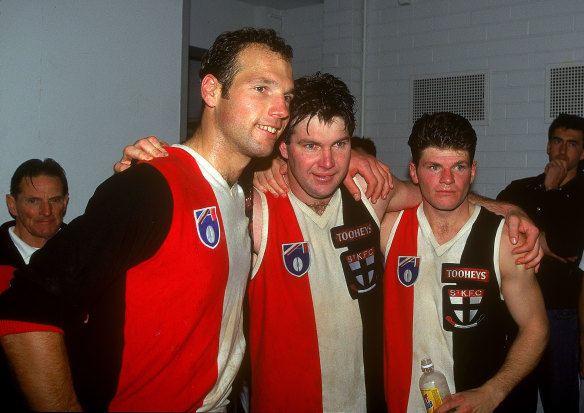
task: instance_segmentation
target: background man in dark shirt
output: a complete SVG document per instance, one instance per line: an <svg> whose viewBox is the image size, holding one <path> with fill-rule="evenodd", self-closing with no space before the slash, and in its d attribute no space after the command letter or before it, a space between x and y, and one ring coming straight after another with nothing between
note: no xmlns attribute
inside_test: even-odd
<svg viewBox="0 0 584 413"><path fill-rule="evenodd" d="M10 188L10 193L6 195L6 202L9 211L14 220L8 221L0 226L0 291L9 288L14 269L22 267L29 263L30 257L35 251L44 246L48 239L54 236L63 225L63 219L66 212L68 201L68 185L65 173L62 167L52 159L48 158L43 161L39 159L30 159L22 163L15 171L11 179ZM5 410L26 410L26 405L20 396L18 389L13 381L3 352L0 352L0 399Z"/></svg>
<svg viewBox="0 0 584 413"><path fill-rule="evenodd" d="M584 246L584 175L578 168L579 162L584 159L584 119L579 116L560 114L549 127L547 150L549 161L543 173L537 176L514 181L498 195L498 199L514 203L527 212L543 234L543 247L546 254L542 260L538 276L550 323L550 342L537 370L537 379L544 410L552 412L578 411L578 318L577 313L579 292L581 287L581 271L577 268Z"/></svg>

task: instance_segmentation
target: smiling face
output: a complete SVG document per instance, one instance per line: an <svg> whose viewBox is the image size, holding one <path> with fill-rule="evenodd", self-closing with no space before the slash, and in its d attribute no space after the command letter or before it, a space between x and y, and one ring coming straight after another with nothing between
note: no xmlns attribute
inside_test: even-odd
<svg viewBox="0 0 584 413"><path fill-rule="evenodd" d="M290 188L296 197L308 205L321 204L326 204L343 181L347 173L350 159L350 138L342 118L335 116L330 123L325 123L314 117L309 121L305 119L295 126L291 132L289 144L282 142L280 148L282 156L287 159Z"/></svg>
<svg viewBox="0 0 584 413"><path fill-rule="evenodd" d="M20 191L17 196L7 195L6 199L9 211L16 221L15 232L18 237L31 246L40 248L57 232L61 225L66 211L68 200L68 195L63 193L63 188L59 177L40 175L31 179L23 178L20 184Z"/></svg>
<svg viewBox="0 0 584 413"><path fill-rule="evenodd" d="M237 59L237 65L239 69L233 80L226 97L221 97L221 87L217 80L211 75L207 75L203 82L217 82L217 89L212 104L215 108L214 115L214 123L219 133L220 142L235 153L249 158L267 156L272 152L273 146L287 124L289 117L289 107L294 84L291 64L280 55L270 50L267 46L258 44L251 44L241 50Z"/></svg>
<svg viewBox="0 0 584 413"><path fill-rule="evenodd" d="M453 211L460 207L466 200L476 173L476 161L471 163L469 153L464 150L442 149L435 147L428 147L422 151L417 167L410 161L410 175L413 182L419 185L425 205L439 211Z"/></svg>

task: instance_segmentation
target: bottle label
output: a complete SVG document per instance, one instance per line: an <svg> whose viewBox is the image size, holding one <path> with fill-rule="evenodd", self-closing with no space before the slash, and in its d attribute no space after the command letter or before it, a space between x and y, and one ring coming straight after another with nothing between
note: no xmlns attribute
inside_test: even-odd
<svg viewBox="0 0 584 413"><path fill-rule="evenodd" d="M437 408L443 404L443 401L437 388L429 388L427 389L421 389L422 396L425 404L426 409L428 413L434 413Z"/></svg>

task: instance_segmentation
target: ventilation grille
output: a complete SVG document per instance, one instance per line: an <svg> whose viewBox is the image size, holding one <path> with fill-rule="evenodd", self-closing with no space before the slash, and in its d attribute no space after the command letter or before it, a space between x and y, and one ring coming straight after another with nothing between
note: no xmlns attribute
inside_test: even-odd
<svg viewBox="0 0 584 413"><path fill-rule="evenodd" d="M575 115L584 116L584 62L576 62L567 64L549 65L547 68L546 91L546 120L549 124L561 113L566 113Z"/></svg>
<svg viewBox="0 0 584 413"><path fill-rule="evenodd" d="M488 72L474 72L454 75L448 74L425 76L412 79L412 123L419 119L423 114L446 111L461 115L474 124L481 125L488 124L489 115L488 111L489 105L489 99Z"/></svg>

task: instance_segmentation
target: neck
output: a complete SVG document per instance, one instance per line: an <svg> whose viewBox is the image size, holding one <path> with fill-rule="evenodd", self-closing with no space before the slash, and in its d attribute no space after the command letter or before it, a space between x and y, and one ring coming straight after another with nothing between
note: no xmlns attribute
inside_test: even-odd
<svg viewBox="0 0 584 413"><path fill-rule="evenodd" d="M230 149L230 147L220 140L215 138L213 134L206 134L200 127L191 138L187 140L184 144L194 150L212 165L223 177L230 187L237 182L243 171L250 161L249 157L245 156L238 152Z"/></svg>
<svg viewBox="0 0 584 413"><path fill-rule="evenodd" d="M331 199L324 201L317 201L313 203L307 203L305 202L306 205L320 216L324 213L327 207L330 200Z"/></svg>
<svg viewBox="0 0 584 413"><path fill-rule="evenodd" d="M307 194L298 183L295 178L293 174L288 174L288 181L291 191L297 199L305 204L320 216L324 213L330 201L334 195L334 192L329 196L325 198L314 198Z"/></svg>
<svg viewBox="0 0 584 413"><path fill-rule="evenodd" d="M423 203L424 213L430 225L434 236L440 245L444 244L453 238L460 230L468 220L472 214L475 206L467 200L458 207L451 211L444 211L435 209L424 201Z"/></svg>

